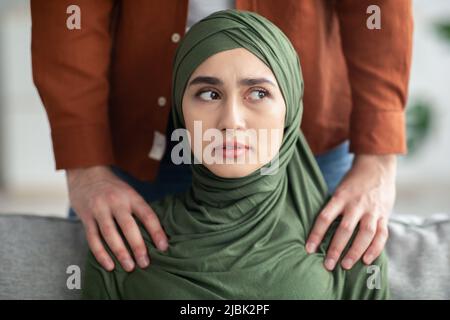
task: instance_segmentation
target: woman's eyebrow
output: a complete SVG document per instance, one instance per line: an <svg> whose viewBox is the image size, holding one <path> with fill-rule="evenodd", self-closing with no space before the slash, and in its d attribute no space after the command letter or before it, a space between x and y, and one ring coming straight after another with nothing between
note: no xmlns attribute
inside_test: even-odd
<svg viewBox="0 0 450 320"><path fill-rule="evenodd" d="M223 81L215 77L207 76L197 76L197 77L190 81L191 82L187 85L190 86L197 84L201 84L218 85L223 85Z"/></svg>
<svg viewBox="0 0 450 320"><path fill-rule="evenodd" d="M197 76L197 77L190 81L188 85L189 86L200 84L219 85L223 85L223 81L218 78L209 76ZM276 85L270 80L266 78L262 77L263 78L244 78L239 80L238 83L239 85L248 86L257 85L262 83L266 83L276 87Z"/></svg>
<svg viewBox="0 0 450 320"><path fill-rule="evenodd" d="M239 82L240 85L247 86L257 85L259 84L266 83L276 87L276 85L270 80L266 78L262 77L263 78L248 78L240 79Z"/></svg>

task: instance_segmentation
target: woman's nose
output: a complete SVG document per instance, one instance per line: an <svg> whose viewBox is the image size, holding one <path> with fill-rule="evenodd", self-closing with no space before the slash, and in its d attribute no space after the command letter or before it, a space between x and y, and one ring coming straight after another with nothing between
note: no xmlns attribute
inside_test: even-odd
<svg viewBox="0 0 450 320"><path fill-rule="evenodd" d="M222 130L227 129L231 129L235 130L239 129L243 129L246 127L245 116L245 109L244 107L237 98L231 98L224 100L223 104L220 109L220 114L219 118L218 129Z"/></svg>

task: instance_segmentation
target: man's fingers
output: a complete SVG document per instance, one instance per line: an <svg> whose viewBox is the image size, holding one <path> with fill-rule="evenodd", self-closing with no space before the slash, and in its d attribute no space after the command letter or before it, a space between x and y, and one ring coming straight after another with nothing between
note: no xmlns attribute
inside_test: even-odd
<svg viewBox="0 0 450 320"><path fill-rule="evenodd" d="M325 261L325 266L329 271L333 270L342 253L342 252L348 243L360 219L362 208L360 207L350 207L344 214L344 216L339 225L335 233L328 249L327 254Z"/></svg>
<svg viewBox="0 0 450 320"><path fill-rule="evenodd" d="M90 248L94 256L98 262L102 265L105 270L112 271L114 268L114 263L109 255L105 249L101 240L95 220L90 220L85 223L85 228L86 238Z"/></svg>
<svg viewBox="0 0 450 320"><path fill-rule="evenodd" d="M318 246L322 240L325 234L329 227L332 223L342 211L344 205L343 201L339 198L333 196L326 206L321 212L317 218L310 234L306 243L306 250L309 254L315 252Z"/></svg>
<svg viewBox="0 0 450 320"><path fill-rule="evenodd" d="M132 208L133 212L139 219L144 225L146 229L150 235L155 245L159 250L163 251L167 250L168 246L168 240L166 234L162 228L158 217L151 207L142 199L142 200L132 202Z"/></svg>
<svg viewBox="0 0 450 320"><path fill-rule="evenodd" d="M120 209L115 209L114 217L123 233L132 250L138 264L142 268L146 268L149 264L149 260L146 247L140 231L130 211L125 208Z"/></svg>
<svg viewBox="0 0 450 320"><path fill-rule="evenodd" d="M387 223L386 219L382 217L378 221L377 232L374 239L364 255L363 260L369 266L381 253L384 248L386 243L389 236Z"/></svg>
<svg viewBox="0 0 450 320"><path fill-rule="evenodd" d="M352 245L342 262L342 267L345 269L351 269L356 261L358 261L369 246L373 239L376 233L377 225L377 218L372 214L366 214L361 220L359 226L359 230L357 235L354 240Z"/></svg>
<svg viewBox="0 0 450 320"><path fill-rule="evenodd" d="M102 214L98 220L100 231L104 239L109 247L112 251L115 256L120 262L123 268L128 272L132 271L134 268L134 263L120 235L119 234L113 219L112 215L108 214Z"/></svg>

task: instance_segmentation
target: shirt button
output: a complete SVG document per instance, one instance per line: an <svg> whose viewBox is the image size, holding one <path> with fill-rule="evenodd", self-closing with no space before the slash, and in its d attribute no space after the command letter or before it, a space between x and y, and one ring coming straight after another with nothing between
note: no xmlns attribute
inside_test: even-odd
<svg viewBox="0 0 450 320"><path fill-rule="evenodd" d="M162 107L166 105L166 101L167 102L165 97L162 96L158 98L158 105Z"/></svg>
<svg viewBox="0 0 450 320"><path fill-rule="evenodd" d="M180 35L177 33L173 33L175 34L172 34L171 38L172 42L176 43L179 42L180 38Z"/></svg>

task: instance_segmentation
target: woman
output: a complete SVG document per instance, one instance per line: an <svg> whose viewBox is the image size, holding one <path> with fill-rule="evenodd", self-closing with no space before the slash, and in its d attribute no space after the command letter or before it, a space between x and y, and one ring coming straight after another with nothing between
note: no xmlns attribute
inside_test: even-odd
<svg viewBox="0 0 450 320"><path fill-rule="evenodd" d="M149 267L128 273L116 261L116 270L109 272L104 270L89 252L83 283L83 298L142 299L373 299L388 298L387 261L384 252L369 268L358 261L350 271L338 267L330 272L322 266L326 251L339 220L335 221L316 253L306 254L305 242L317 214L330 198L323 177L301 131L303 84L298 56L287 37L269 21L260 15L246 11L224 10L212 14L192 26L178 46L174 62L172 109L175 128L187 129L193 178L191 188L186 192L150 203L169 237L169 249L164 253L156 249L142 224L138 222L148 247L151 263ZM204 135L209 129L219 130L223 139L220 143L205 140ZM262 130L282 133L266 140ZM254 158L258 161L234 161L221 163L213 160L240 160ZM196 120L201 122L200 134L196 128ZM257 139L251 139L250 132L257 132ZM212 144L211 153L205 152Z"/></svg>

